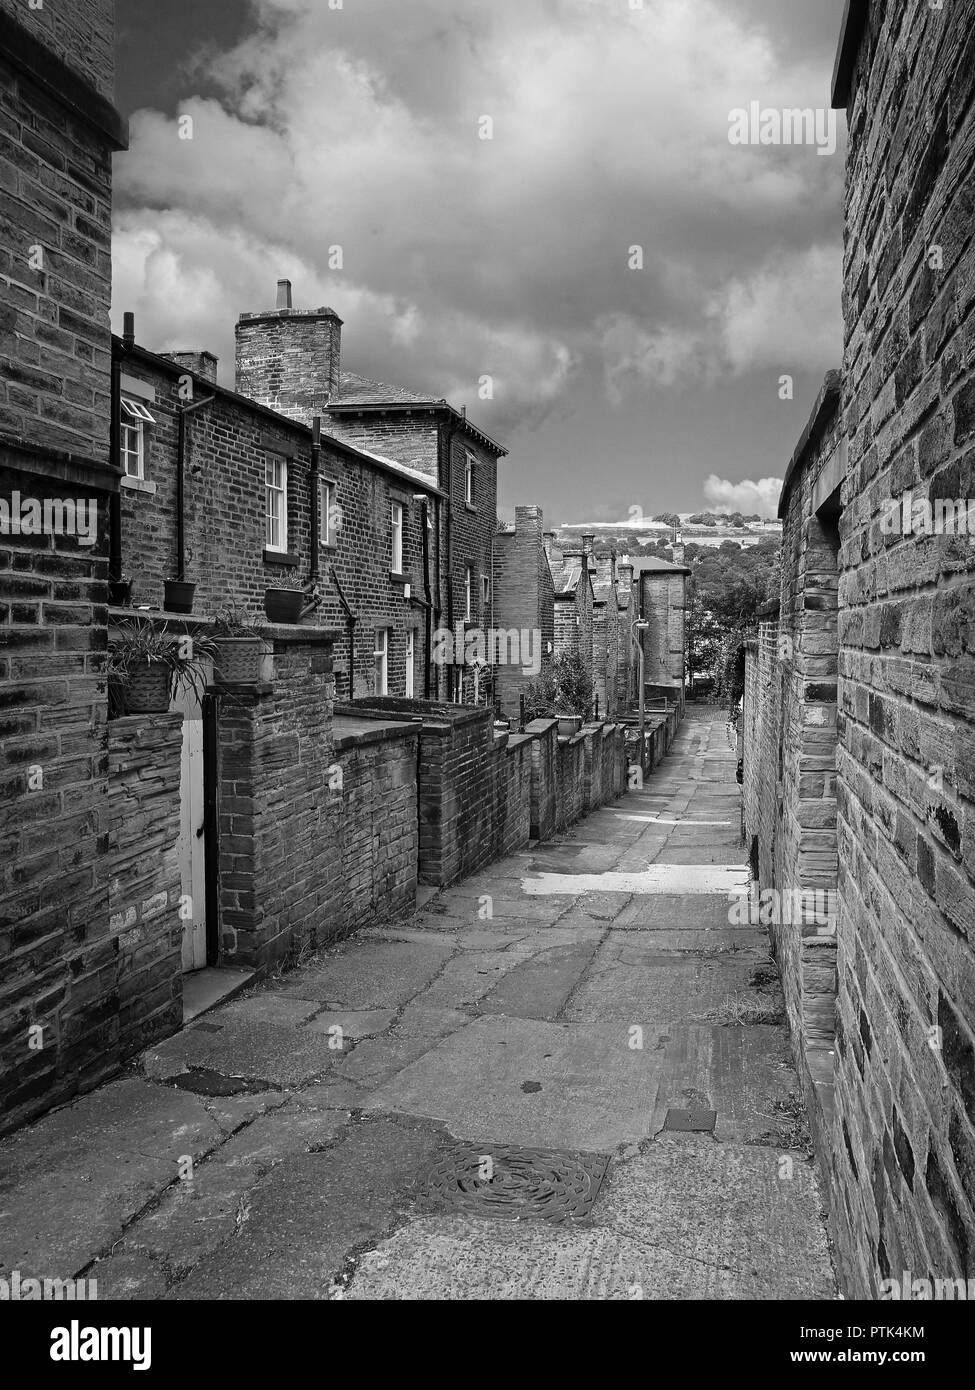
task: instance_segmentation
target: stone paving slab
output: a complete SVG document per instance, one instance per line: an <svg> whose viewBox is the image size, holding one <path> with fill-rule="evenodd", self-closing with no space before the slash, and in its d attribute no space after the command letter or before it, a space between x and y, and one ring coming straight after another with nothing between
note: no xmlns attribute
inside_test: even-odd
<svg viewBox="0 0 975 1390"><path fill-rule="evenodd" d="M282 986L282 992L302 998L317 1000L332 1007L356 1010L397 1008L432 981L452 954L452 945L434 939L428 941L348 942L333 952L327 952L316 960L314 966L299 972Z"/></svg>
<svg viewBox="0 0 975 1390"><path fill-rule="evenodd" d="M639 1156L612 1166L593 1210L592 1226L554 1227L542 1221L501 1222L463 1217L421 1217L361 1257L347 1299L525 1300L830 1299L836 1297L816 1181L808 1165L797 1163L788 1182L780 1179L778 1156L768 1150L721 1144L693 1135L667 1135L656 1140Z"/></svg>
<svg viewBox="0 0 975 1390"><path fill-rule="evenodd" d="M80 1271L154 1195L177 1178L179 1158L186 1154L198 1159L227 1136L201 1098L131 1077L109 1084L0 1142L0 1270L19 1269L24 1277L72 1277Z"/></svg>
<svg viewBox="0 0 975 1390"><path fill-rule="evenodd" d="M479 1001L478 1012L503 1014L528 1019L554 1020L583 975L589 968L596 954L596 944L574 944L555 947L533 955L508 973Z"/></svg>
<svg viewBox="0 0 975 1390"><path fill-rule="evenodd" d="M662 1051L660 1084L656 1110L650 1125L656 1134L664 1127L667 1109L712 1108L717 1114L714 1132L715 1139L764 1144L782 1152L799 1145L805 1151L803 1124L802 1144L795 1129L799 1084L793 1065L788 1030L782 1026L716 1027L692 1025L668 1028L664 1035L656 1034L656 1044Z"/></svg>
<svg viewBox="0 0 975 1390"><path fill-rule="evenodd" d="M256 1022L220 1011L158 1045L143 1056L143 1065L147 1076L157 1080L179 1080L192 1071L202 1071L273 1088L298 1086L319 1078L332 1065L336 1054L328 1048L328 1038L304 1028L298 1029L270 1023Z"/></svg>
<svg viewBox="0 0 975 1390"><path fill-rule="evenodd" d="M639 1052L628 1048L625 1029L609 1025L575 1027L499 1015L481 1018L447 1038L371 1093L366 1109L397 1111L443 1121L456 1138L603 1152L648 1135L659 1082L660 1058L651 1047Z"/></svg>
<svg viewBox="0 0 975 1390"><path fill-rule="evenodd" d="M410 1209L417 1174L431 1162L443 1140L434 1129L380 1119L352 1127L343 1142L321 1153L310 1153L283 1160L250 1196L247 1215L237 1235L206 1255L170 1296L179 1299L286 1299L319 1300L327 1298L335 1276L341 1271L347 1251L398 1223Z"/></svg>
<svg viewBox="0 0 975 1390"><path fill-rule="evenodd" d="M564 1010L565 1021L573 1023L621 1021L629 1025L660 1026L713 1019L739 999L755 1005L755 992L748 987L756 969L756 961L738 954L695 956L658 949L628 948L617 941L602 947ZM776 990L768 996L768 1012L784 1009L780 991Z"/></svg>

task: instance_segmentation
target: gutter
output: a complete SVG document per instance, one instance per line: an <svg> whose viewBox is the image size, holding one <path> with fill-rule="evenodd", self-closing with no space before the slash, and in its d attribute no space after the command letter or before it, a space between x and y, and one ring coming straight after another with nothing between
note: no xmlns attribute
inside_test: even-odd
<svg viewBox="0 0 975 1390"><path fill-rule="evenodd" d="M309 581L312 585L317 584L319 577L320 527L320 509L321 505L320 484L321 438L321 417L316 415L313 419L310 476L310 523L311 563Z"/></svg>
<svg viewBox="0 0 975 1390"><path fill-rule="evenodd" d="M852 89L852 81L858 55L869 17L870 7L869 0L847 0L834 67L831 96L832 109L844 109L848 107Z"/></svg>
<svg viewBox="0 0 975 1390"><path fill-rule="evenodd" d="M134 314L127 311L124 315L124 328L122 340L112 351L110 397L110 460L120 475L124 475L121 454L121 374L122 358L129 355L134 346ZM109 560L108 575L110 583L120 583L122 576L121 493L118 487L109 499Z"/></svg>

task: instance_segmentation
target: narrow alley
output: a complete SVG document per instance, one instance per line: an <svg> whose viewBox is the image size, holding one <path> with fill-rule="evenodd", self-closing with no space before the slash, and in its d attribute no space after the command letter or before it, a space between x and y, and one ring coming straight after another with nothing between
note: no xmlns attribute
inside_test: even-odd
<svg viewBox="0 0 975 1390"><path fill-rule="evenodd" d="M820 1188L801 1111L779 984L764 928L730 925L729 894L746 886L734 755L723 711L691 706L671 754L644 786L583 820L561 839L517 853L428 900L405 924L370 929L202 1018L136 1060L124 1076L2 1142L2 1264L97 1279L98 1298L832 1299L835 1291Z"/></svg>

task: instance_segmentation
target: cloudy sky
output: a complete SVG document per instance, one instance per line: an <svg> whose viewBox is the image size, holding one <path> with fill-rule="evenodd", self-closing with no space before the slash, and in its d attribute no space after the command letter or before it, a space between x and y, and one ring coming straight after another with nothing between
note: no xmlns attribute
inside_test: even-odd
<svg viewBox="0 0 975 1390"><path fill-rule="evenodd" d="M447 397L511 449L501 468L500 508L540 501L553 524L704 508L774 512L781 476L825 374L841 357L840 290L845 119L839 115L837 152L821 156L814 145L732 145L728 113L737 108L826 108L844 0L515 0L123 0L119 7L118 97L131 125L131 149L116 159L114 327L133 309L140 343L155 350L206 347L220 355L221 382L233 386L233 326L239 311L273 307L276 279L292 278L297 307L333 306L343 319L344 368ZM794 400L779 399L784 375L794 378ZM180 119L188 115L193 139L180 139ZM341 270L328 262L340 246Z"/></svg>

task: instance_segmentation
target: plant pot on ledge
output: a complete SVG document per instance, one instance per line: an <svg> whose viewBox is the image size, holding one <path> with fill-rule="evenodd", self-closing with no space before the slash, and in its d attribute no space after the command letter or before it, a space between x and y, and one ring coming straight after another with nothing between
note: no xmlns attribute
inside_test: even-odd
<svg viewBox="0 0 975 1390"><path fill-rule="evenodd" d="M128 713L166 713L170 709L172 672L163 664L145 660L132 666L124 691L124 705Z"/></svg>
<svg viewBox="0 0 975 1390"><path fill-rule="evenodd" d="M265 614L271 623L295 624L299 622L306 601L304 593L299 589L268 587L265 592Z"/></svg>
<svg viewBox="0 0 975 1390"><path fill-rule="evenodd" d="M184 614L192 613L196 582L174 579L164 579L164 609L168 612Z"/></svg>
<svg viewBox="0 0 975 1390"><path fill-rule="evenodd" d="M109 605L119 607L127 606L131 603L132 582L131 578L121 577L117 579L109 579L108 583L109 593Z"/></svg>
<svg viewBox="0 0 975 1390"><path fill-rule="evenodd" d="M579 733L582 727L583 719L582 715L571 715L567 716L558 716L558 732L560 736L567 737L572 737Z"/></svg>
<svg viewBox="0 0 975 1390"><path fill-rule="evenodd" d="M255 684L261 680L262 663L266 648L265 644L257 638L220 636L214 639L217 650L214 665L214 682L219 685L238 684Z"/></svg>

